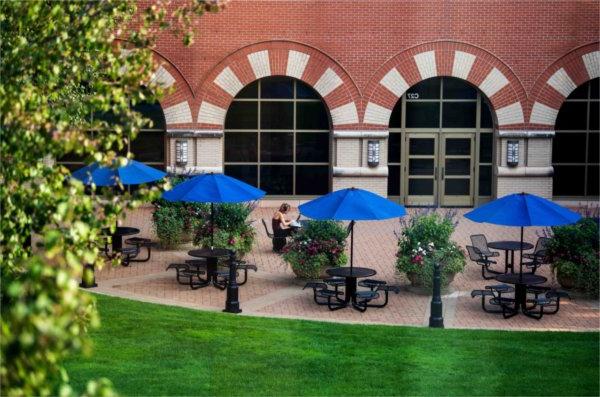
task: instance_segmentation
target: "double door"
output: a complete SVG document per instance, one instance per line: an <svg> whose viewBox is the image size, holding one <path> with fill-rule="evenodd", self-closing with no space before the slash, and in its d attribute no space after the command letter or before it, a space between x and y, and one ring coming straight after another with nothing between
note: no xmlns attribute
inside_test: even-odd
<svg viewBox="0 0 600 397"><path fill-rule="evenodd" d="M406 133L405 155L404 179L405 204L417 206L472 206L474 202L474 177L475 163L474 152L475 134L461 133Z"/></svg>

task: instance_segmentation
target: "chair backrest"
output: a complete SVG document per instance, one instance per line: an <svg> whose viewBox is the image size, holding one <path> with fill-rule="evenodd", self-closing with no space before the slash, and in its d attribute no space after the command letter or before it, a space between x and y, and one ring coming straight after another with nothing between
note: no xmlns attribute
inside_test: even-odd
<svg viewBox="0 0 600 397"><path fill-rule="evenodd" d="M266 221L263 219L261 219L263 225L265 229L266 233L269 238L273 238L274 236L274 234L273 233L269 231Z"/></svg>
<svg viewBox="0 0 600 397"><path fill-rule="evenodd" d="M545 237L539 237L536 243L536 245L534 251L536 254L547 249L547 246L550 240L549 238Z"/></svg>
<svg viewBox="0 0 600 397"><path fill-rule="evenodd" d="M476 247L467 245L466 248L470 259L475 262L478 262L482 260L482 256L480 252Z"/></svg>
<svg viewBox="0 0 600 397"><path fill-rule="evenodd" d="M487 240L484 234L477 234L475 235L471 235L470 238L473 245L475 247L482 253L486 253L490 251L489 250L487 246Z"/></svg>

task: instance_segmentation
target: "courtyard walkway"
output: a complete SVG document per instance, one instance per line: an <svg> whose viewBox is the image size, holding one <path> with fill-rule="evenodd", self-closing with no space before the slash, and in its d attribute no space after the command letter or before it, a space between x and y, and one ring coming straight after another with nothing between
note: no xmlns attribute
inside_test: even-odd
<svg viewBox="0 0 600 397"><path fill-rule="evenodd" d="M258 267L258 273L251 272L249 282L240 288L240 304L244 315L296 318L326 321L422 326L428 325L430 296L420 291L412 289L408 280L397 272L394 265L397 241L394 231L402 231L398 220L371 222L358 222L355 227L355 265L377 269L377 278L402 286L400 295L391 294L388 306L382 309L371 309L364 313L349 309L332 312L325 307L314 304L311 290L302 290L304 282L296 279L292 271L279 256L271 251L271 242L267 237L260 222L261 218L270 219L273 208L257 208L252 215L257 232L257 242L251 253L244 258ZM544 317L539 321L521 315L505 320L501 316L482 312L480 298L470 298L470 291L494 282L482 280L480 266L468 261L465 271L457 276L443 297L445 327L450 328L476 328L530 330L599 330L600 314L598 302L574 293L573 300L561 301L561 309L557 315ZM188 259L187 252L192 246L188 245L173 251L153 250L152 260L146 263L132 263L130 267L106 267L97 273L98 286L94 292L144 301L208 310L221 311L224 307L226 292L211 288L195 290L176 283L174 271L165 272L167 264ZM489 241L518 239L518 229L474 223L461 216L453 238L463 247L468 244L470 234L484 233ZM129 214L124 224L140 228L141 236L155 239L151 219L152 208L141 208ZM526 228L525 240L534 243L544 229ZM554 283L547 265L540 273ZM409 216L417 210L409 209ZM467 210L458 210L460 216Z"/></svg>

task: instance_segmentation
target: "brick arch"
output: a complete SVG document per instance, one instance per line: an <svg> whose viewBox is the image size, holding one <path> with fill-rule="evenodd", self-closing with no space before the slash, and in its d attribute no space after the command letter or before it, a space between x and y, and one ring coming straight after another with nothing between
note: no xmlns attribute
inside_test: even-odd
<svg viewBox="0 0 600 397"><path fill-rule="evenodd" d="M245 86L260 78L271 76L289 76L302 81L314 88L322 97L329 110L334 128L342 125L346 129L358 128L359 122L357 103L360 96L359 91L347 72L335 61L320 50L300 43L287 41L271 41L253 44L238 50L228 56L210 71L197 90L198 96L194 116L199 128L223 128L226 112L236 94Z"/></svg>
<svg viewBox="0 0 600 397"><path fill-rule="evenodd" d="M179 126L192 125L193 121L190 105L194 96L192 88L181 72L172 61L155 49L149 49L152 51L155 68L151 78L152 82L160 85L165 89L166 95L159 100L164 115L167 128L177 125ZM132 50L127 48L129 41L118 39L116 44L121 44L121 54L126 54Z"/></svg>
<svg viewBox="0 0 600 397"><path fill-rule="evenodd" d="M555 124L558 113L565 99L579 86L592 79L600 77L600 53L599 49L600 43L596 42L575 49L560 58L547 68L537 79L531 91L530 102L532 108L529 123L540 129L554 129Z"/></svg>
<svg viewBox="0 0 600 397"><path fill-rule="evenodd" d="M524 110L526 94L520 81L508 66L496 57L482 49L465 43L442 41L421 44L403 51L390 59L373 75L366 88L364 98L366 103L363 119L363 124L382 129L387 128L392 111L397 102L407 89L423 80L434 77L456 77L467 81L480 89L490 100L501 129L521 129L525 123Z"/></svg>

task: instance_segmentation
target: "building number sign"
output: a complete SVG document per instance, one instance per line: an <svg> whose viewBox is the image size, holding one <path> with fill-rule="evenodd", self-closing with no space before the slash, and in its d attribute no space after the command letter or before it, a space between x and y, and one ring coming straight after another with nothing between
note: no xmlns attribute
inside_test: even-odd
<svg viewBox="0 0 600 397"><path fill-rule="evenodd" d="M419 99L419 93L409 93L411 92L407 93L407 98L410 99Z"/></svg>

